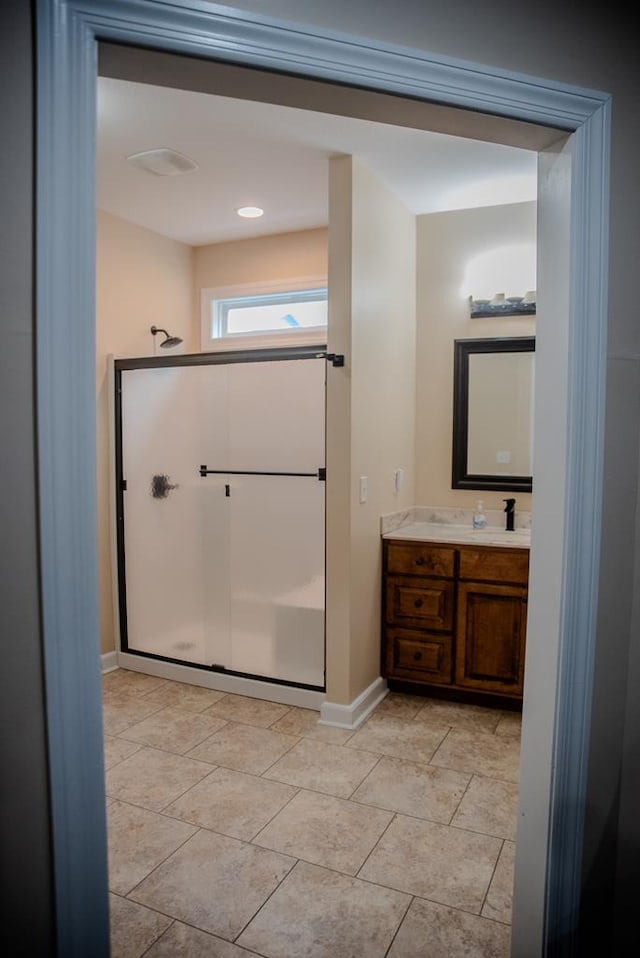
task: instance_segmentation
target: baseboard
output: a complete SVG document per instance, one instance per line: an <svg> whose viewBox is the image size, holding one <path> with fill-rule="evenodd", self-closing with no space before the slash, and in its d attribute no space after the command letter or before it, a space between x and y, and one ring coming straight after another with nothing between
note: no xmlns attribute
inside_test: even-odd
<svg viewBox="0 0 640 958"><path fill-rule="evenodd" d="M238 694L287 705L319 710L326 696L324 692L252 679L221 672L214 672L176 663L172 663L120 651L117 655L117 663L119 667L167 679L195 685L219 691Z"/></svg>
<svg viewBox="0 0 640 958"><path fill-rule="evenodd" d="M100 660L101 662L101 673L107 673L113 671L118 668L118 655L116 651L113 651L101 654Z"/></svg>
<svg viewBox="0 0 640 958"><path fill-rule="evenodd" d="M387 684L385 679L378 677L373 683L348 705L343 705L324 701L321 707L321 716L318 724L353 730L360 726L388 692Z"/></svg>

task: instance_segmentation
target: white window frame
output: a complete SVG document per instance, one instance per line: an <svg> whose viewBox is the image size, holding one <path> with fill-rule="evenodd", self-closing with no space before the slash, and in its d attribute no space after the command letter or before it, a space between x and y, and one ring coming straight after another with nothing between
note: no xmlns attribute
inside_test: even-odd
<svg viewBox="0 0 640 958"><path fill-rule="evenodd" d="M202 288L201 293L201 351L206 352L215 352L242 349L309 344L326 344L327 326L275 330L237 335L215 336L212 323L213 305L216 300L226 300L236 298L293 292L301 290L327 289L327 275L309 276L216 287Z"/></svg>

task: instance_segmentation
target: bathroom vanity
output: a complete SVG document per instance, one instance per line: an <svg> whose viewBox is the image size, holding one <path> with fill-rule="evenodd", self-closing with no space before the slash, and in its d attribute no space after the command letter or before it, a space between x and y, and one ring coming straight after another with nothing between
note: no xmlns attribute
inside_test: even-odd
<svg viewBox="0 0 640 958"><path fill-rule="evenodd" d="M494 702L517 708L522 699L526 632L530 534L526 531L504 532L499 529L475 530L460 526L417 522L383 535L382 671L391 689L404 687L413 692L444 695L462 700Z"/></svg>

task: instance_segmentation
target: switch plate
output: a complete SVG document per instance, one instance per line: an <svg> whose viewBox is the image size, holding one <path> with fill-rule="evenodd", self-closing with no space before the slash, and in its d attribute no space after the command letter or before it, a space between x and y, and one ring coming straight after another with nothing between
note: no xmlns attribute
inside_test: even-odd
<svg viewBox="0 0 640 958"><path fill-rule="evenodd" d="M394 478L395 492L399 493L404 483L404 470L401 468L399 468L394 471Z"/></svg>
<svg viewBox="0 0 640 958"><path fill-rule="evenodd" d="M368 498L368 476L361 476L359 482L359 499L360 503L365 503Z"/></svg>

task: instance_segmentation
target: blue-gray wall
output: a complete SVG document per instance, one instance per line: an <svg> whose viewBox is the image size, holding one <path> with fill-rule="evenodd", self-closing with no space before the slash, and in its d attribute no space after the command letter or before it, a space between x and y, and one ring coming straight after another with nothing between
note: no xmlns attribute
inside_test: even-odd
<svg viewBox="0 0 640 958"><path fill-rule="evenodd" d="M0 890L0 952L13 958L42 958L53 954L53 915L45 721L39 617L34 436L33 301L33 141L32 28L30 4L24 0L3 0L0 63L0 116L3 120L0 153L0 317L1 321L0 376L1 495L0 556L2 663L0 669Z"/></svg>

